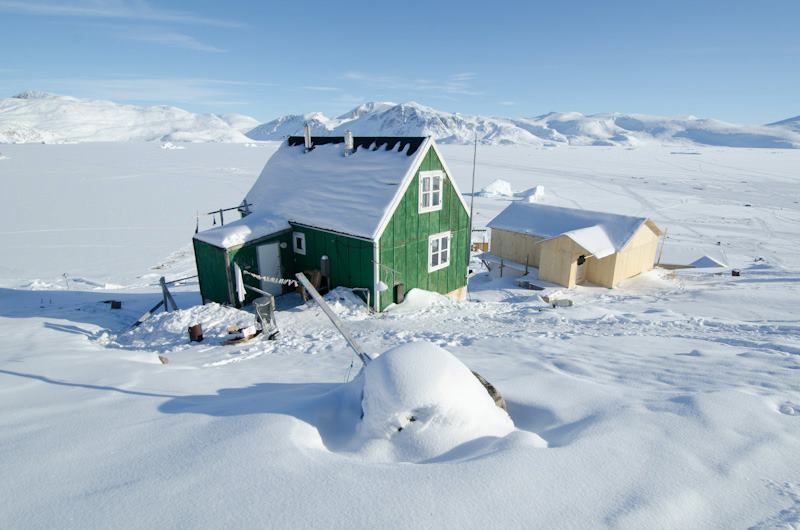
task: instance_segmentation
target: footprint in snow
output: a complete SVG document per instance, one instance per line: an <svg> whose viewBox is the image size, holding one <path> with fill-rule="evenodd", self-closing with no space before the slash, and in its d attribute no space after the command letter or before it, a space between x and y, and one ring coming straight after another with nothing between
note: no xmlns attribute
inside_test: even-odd
<svg viewBox="0 0 800 530"><path fill-rule="evenodd" d="M800 405L788 401L782 404L781 404L779 408L779 412L785 415L794 416L800 416Z"/></svg>

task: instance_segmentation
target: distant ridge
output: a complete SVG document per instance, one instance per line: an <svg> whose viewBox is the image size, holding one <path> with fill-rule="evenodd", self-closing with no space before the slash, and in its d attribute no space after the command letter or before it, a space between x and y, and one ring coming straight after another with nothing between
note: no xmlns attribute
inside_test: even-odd
<svg viewBox="0 0 800 530"><path fill-rule="evenodd" d="M440 111L414 102L398 104L370 101L336 118L329 118L321 113L289 115L260 125L247 134L254 140L279 140L289 135L302 133L303 124L308 122L317 134L342 135L346 129L357 135L386 135L409 136L432 135L441 143L469 144L474 140L476 133L481 143L499 145L535 145L632 146L653 144L721 146L759 148L800 148L800 117L766 126L747 126L728 123L718 120L689 117L664 117L635 114L609 113L586 115L577 112L553 113L527 118L509 118L474 116Z"/></svg>
<svg viewBox="0 0 800 530"><path fill-rule="evenodd" d="M620 146L659 145L714 146L757 148L800 148L800 116L762 126L737 125L717 120L692 117L663 117L637 114L607 113L588 115L575 112L552 113L526 118L487 117L440 111L417 103L366 102L335 118L330 118L319 112L288 115L261 124L254 118L239 114L197 114L172 106L141 106L120 104L109 101L84 99L36 91L25 91L10 98L0 99L0 143L55 143L100 141L245 142L283 139L290 135L301 134L304 123L309 123L316 135L343 135L346 129L363 136L434 136L439 143L471 144L476 136L481 143L493 145L578 146Z"/></svg>
<svg viewBox="0 0 800 530"><path fill-rule="evenodd" d="M238 114L196 114L176 107L123 105L108 101L83 99L36 91L26 91L9 98L0 100L0 143L54 143L100 141L174 141L201 142L251 142L244 134L259 123L254 118Z"/></svg>

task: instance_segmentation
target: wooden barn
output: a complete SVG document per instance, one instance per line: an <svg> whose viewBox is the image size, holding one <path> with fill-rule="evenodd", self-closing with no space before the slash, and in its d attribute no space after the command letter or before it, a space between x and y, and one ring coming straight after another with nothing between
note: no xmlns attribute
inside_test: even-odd
<svg viewBox="0 0 800 530"><path fill-rule="evenodd" d="M295 272L326 269L321 264L324 256L329 266L326 285L365 289L371 306L380 312L414 287L459 297L465 296L469 221L468 209L432 137L354 137L349 134L345 137L289 137L269 160L246 198L251 213L236 221L195 234L193 242L203 301L237 305L248 303L259 295L248 290L245 301L238 301L236 267L264 276L293 279ZM244 283L278 295L288 287L243 275Z"/></svg>
<svg viewBox="0 0 800 530"><path fill-rule="evenodd" d="M590 283L611 288L616 287L619 282L653 268L661 230L650 219L524 202L513 202L487 225L491 228L490 250L493 256L538 268L540 279L571 288L577 284Z"/></svg>

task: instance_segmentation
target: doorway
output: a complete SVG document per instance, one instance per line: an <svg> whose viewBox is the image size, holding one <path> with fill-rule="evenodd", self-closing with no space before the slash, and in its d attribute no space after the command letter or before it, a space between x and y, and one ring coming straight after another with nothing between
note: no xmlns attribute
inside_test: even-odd
<svg viewBox="0 0 800 530"><path fill-rule="evenodd" d="M586 258L583 254L577 258L576 279L576 284L581 284L585 283L586 279Z"/></svg>
<svg viewBox="0 0 800 530"><path fill-rule="evenodd" d="M257 255L259 275L277 278L282 278L279 242L263 244L257 247ZM261 280L260 289L275 296L281 295L284 287L279 283L268 282Z"/></svg>

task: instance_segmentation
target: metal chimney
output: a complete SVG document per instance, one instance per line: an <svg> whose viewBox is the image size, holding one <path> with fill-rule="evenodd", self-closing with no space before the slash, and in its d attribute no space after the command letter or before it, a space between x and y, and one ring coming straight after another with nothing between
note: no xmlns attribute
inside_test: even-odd
<svg viewBox="0 0 800 530"><path fill-rule="evenodd" d="M344 151L346 157L353 153L354 149L354 141L352 132L348 129L345 133L344 138L345 146Z"/></svg>
<svg viewBox="0 0 800 530"><path fill-rule="evenodd" d="M304 135L305 151L307 152L311 150L313 146L312 147L311 132L311 128L309 124L305 122L304 127Z"/></svg>

